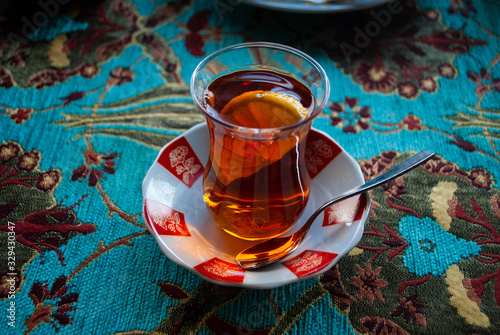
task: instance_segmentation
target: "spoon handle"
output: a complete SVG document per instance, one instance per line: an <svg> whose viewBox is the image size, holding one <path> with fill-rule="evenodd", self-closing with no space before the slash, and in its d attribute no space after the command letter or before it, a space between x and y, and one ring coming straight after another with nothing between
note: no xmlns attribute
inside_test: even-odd
<svg viewBox="0 0 500 335"><path fill-rule="evenodd" d="M424 150L406 160L399 165L391 169L385 173L367 182L344 193L333 199L328 201L321 206L318 210L318 213L322 211L333 204L348 198L366 191L376 187L400 176L417 166L423 163L435 155L435 154L429 151Z"/></svg>
<svg viewBox="0 0 500 335"><path fill-rule="evenodd" d="M236 256L237 263L244 269L255 269L274 262L285 257L296 249L299 245L320 213L333 204L376 187L389 181L405 173L423 163L432 157L434 153L427 151L423 151L411 157L399 165L393 168L381 175L324 203L320 208L313 213L302 227L292 235L272 238L244 250Z"/></svg>

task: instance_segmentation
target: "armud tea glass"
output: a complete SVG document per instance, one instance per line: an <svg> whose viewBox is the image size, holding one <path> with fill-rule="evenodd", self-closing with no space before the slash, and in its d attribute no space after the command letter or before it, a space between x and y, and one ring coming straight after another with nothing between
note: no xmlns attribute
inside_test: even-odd
<svg viewBox="0 0 500 335"><path fill-rule="evenodd" d="M206 57L195 70L191 79L190 88L193 99L205 116L210 136L210 153L203 180L203 196L209 212L219 226L227 232L242 239L255 240L277 236L289 230L305 208L309 195L310 181L306 166L306 138L314 119L323 109L328 101L330 89L329 81L323 69L314 59L300 51L290 47L273 43L258 42L238 44L222 49ZM293 120L283 127L283 119L297 114L280 111L275 115L276 108L295 106L293 101L299 101L306 111L299 120ZM256 101L262 98L270 99L278 105L263 111L258 109L263 105ZM263 113L265 118L274 115L263 125L254 114ZM224 114L225 109L237 110L231 118ZM239 110L241 101L246 105ZM290 95L292 101L287 100Z"/></svg>

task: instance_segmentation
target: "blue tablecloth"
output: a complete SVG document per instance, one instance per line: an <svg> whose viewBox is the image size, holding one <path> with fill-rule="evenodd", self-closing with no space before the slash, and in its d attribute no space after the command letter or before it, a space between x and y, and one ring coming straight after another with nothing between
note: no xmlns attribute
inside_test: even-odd
<svg viewBox="0 0 500 335"><path fill-rule="evenodd" d="M0 183L0 332L11 334L190 334L500 334L500 100L500 1L427 0L386 2L377 7L345 13L289 13L252 6L240 1L207 1L121 0L91 1L43 0L39 2L8 2L2 10L0 37ZM256 40L276 42L300 48L323 65L332 83L329 103L313 126L328 133L356 159L368 181L418 150L433 150L438 156L409 174L371 192L371 209L360 244L322 276L267 291L213 285L165 257L146 228L142 215L141 182L162 146L204 119L189 95L189 79L196 65L208 54L230 44Z"/></svg>

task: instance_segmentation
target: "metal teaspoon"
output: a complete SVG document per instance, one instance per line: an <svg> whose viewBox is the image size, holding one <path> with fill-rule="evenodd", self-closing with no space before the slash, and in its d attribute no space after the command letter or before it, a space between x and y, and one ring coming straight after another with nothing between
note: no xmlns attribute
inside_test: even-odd
<svg viewBox="0 0 500 335"><path fill-rule="evenodd" d="M283 258L295 250L306 235L318 215L330 206L336 203L374 188L391 180L394 179L418 166L434 156L434 153L424 150L406 160L400 164L381 175L330 200L326 202L312 214L305 224L298 231L293 234L286 236L272 238L241 251L236 257L237 262L244 270L256 269L275 262Z"/></svg>

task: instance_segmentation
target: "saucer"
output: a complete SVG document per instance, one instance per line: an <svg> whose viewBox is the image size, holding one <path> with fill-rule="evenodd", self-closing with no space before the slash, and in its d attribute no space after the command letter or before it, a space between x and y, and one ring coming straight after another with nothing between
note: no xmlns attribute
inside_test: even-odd
<svg viewBox="0 0 500 335"><path fill-rule="evenodd" d="M354 11L374 7L385 3L391 0L336 0L338 1L331 0L329 1L315 0L241 0L245 3L265 8L291 12L310 13L330 13Z"/></svg>
<svg viewBox="0 0 500 335"><path fill-rule="evenodd" d="M370 205L369 197L365 194L351 198L331 206L318 217L301 245L284 260L257 270L246 271L237 265L235 258L239 252L257 243L236 238L219 228L209 214L203 199L202 188L203 171L209 157L209 137L207 125L203 123L195 126L167 144L162 148L143 181L143 216L149 230L164 254L171 260L210 282L224 285L263 289L269 289L320 275L337 263L339 259L357 245L362 236ZM291 234L302 226L310 215L326 201L343 192L364 183L362 172L356 161L326 133L312 128L307 139L306 164L311 180L309 201L302 215L294 227L287 234Z"/></svg>

